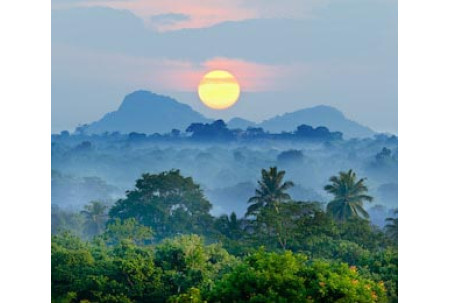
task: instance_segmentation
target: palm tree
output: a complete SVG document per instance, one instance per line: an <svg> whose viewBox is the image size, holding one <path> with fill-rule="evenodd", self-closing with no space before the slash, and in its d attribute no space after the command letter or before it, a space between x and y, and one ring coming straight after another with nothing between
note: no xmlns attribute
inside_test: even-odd
<svg viewBox="0 0 450 303"><path fill-rule="evenodd" d="M255 196L251 197L247 202L251 204L247 210L246 216L254 215L258 213L261 209L266 207L275 209L276 212L278 212L278 204L291 199L290 195L286 191L294 185L293 182L289 181L283 182L283 179L285 175L285 170L278 171L277 167L270 167L269 170L262 169L261 173L263 177L258 182L259 187L255 190Z"/></svg>
<svg viewBox="0 0 450 303"><path fill-rule="evenodd" d="M347 172L340 172L338 176L333 176L328 180L332 183L327 185L323 188L328 192L334 195L334 199L327 204L327 212L331 214L336 219L339 221L343 221L355 217L360 217L369 218L369 215L363 207L363 202L366 201L371 202L374 198L366 194L368 192L368 188L364 183L365 179L361 179L357 180L355 172L351 170Z"/></svg>
<svg viewBox="0 0 450 303"><path fill-rule="evenodd" d="M398 241L398 217L394 218L386 218L386 222L385 229L386 234L392 239L396 241ZM398 213L398 210L395 210L395 215L399 214Z"/></svg>
<svg viewBox="0 0 450 303"><path fill-rule="evenodd" d="M85 216L86 220L86 224L85 229L86 233L90 236L96 235L102 232L104 228L107 219L107 215L106 211L108 207L104 203L97 201L93 201L88 204L84 206L84 210L80 212Z"/></svg>

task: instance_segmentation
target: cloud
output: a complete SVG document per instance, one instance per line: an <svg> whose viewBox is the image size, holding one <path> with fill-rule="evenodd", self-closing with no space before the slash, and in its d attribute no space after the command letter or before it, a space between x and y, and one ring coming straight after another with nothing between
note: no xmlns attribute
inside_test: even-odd
<svg viewBox="0 0 450 303"><path fill-rule="evenodd" d="M190 16L185 14L171 13L165 13L167 14L162 14L151 16L150 19L151 27L157 30L158 31L164 31L175 26L181 22L187 22L191 20Z"/></svg>
<svg viewBox="0 0 450 303"><path fill-rule="evenodd" d="M359 2L368 3L375 1L381 2L390 0L281 0L274 1L270 0L169 0L159 1L137 0L55 0L65 2L72 2L74 6L80 6L95 7L99 6L117 9L125 9L130 11L141 18L149 25L152 16L177 15L188 15L190 19L179 20L170 24L161 24L156 28L160 31L173 30L177 30L185 28L203 28L212 26L220 23L232 21L241 21L253 19L281 18L298 19L309 19L317 17L321 10L337 4L352 5Z"/></svg>
<svg viewBox="0 0 450 303"><path fill-rule="evenodd" d="M302 61L366 61L395 63L397 46L396 11L375 5L381 0L371 0L372 5L354 5L351 10L345 10L342 14L330 15L328 8L323 13L327 17L304 20L282 19L255 19L237 22L227 22L207 28L189 29L159 33L148 29L142 20L126 10L118 10L106 8L81 8L52 12L52 41L60 43L64 43L126 54L153 57L162 57L170 59L200 62L217 57L238 58L247 61L275 64Z"/></svg>
<svg viewBox="0 0 450 303"><path fill-rule="evenodd" d="M172 23L170 26L166 24L158 27L158 30L175 30L185 28L197 28L208 27L212 25L227 21L239 21L258 17L257 12L249 8L240 7L237 0L192 0L188 1L184 0L169 0L159 1L137 0L91 0L83 3L79 3L78 6L83 6L92 7L97 6L108 7L116 9L125 9L132 12L143 20L151 20L151 16L173 14L189 15L190 19ZM148 21L147 25L151 26L151 21Z"/></svg>
<svg viewBox="0 0 450 303"><path fill-rule="evenodd" d="M120 54L106 54L100 51L95 51L84 48L73 47L56 43L53 47L54 58L53 71L57 74L70 72L72 78L90 81L101 81L107 78L111 85L116 85L122 83L131 83L137 87L150 87L156 90L164 90L184 92L196 91L198 84L205 73L217 69L226 69L235 75L239 82L243 91L252 92L274 91L289 88L289 78L294 75L298 66L292 65L276 65L264 64L235 59L219 57L199 63L188 61L131 56Z"/></svg>
<svg viewBox="0 0 450 303"><path fill-rule="evenodd" d="M170 25L178 22L187 21L191 19L189 15L183 14L168 13L166 14L162 14L151 16L151 22L162 25Z"/></svg>
<svg viewBox="0 0 450 303"><path fill-rule="evenodd" d="M85 7L107 7L116 9L127 10L139 17L150 27L156 27L157 31L177 30L187 28L203 28L212 26L220 23L234 21L241 21L253 19L265 19L270 18L283 19L287 18L300 20L316 18L325 10L331 7L344 6L350 11L358 11L361 6L369 7L374 3L384 5L396 5L396 1L388 0L267 0L170 0L159 1L138 0L52 0L52 8ZM160 16L163 22L154 22L151 16Z"/></svg>

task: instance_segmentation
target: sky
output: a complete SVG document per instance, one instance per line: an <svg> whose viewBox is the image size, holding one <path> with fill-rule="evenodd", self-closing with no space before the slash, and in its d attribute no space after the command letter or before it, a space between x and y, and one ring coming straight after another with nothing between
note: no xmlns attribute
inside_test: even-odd
<svg viewBox="0 0 450 303"><path fill-rule="evenodd" d="M349 118L380 132L397 133L397 0L163 0L52 0L52 133L74 129L76 126L98 120L106 113L117 109L126 95L138 89L144 89L173 97L210 118L228 119L239 117L257 122L288 112L321 104L335 106ZM220 111L208 109L197 97L197 86L204 74L213 69L224 69L233 73L241 85L241 97L234 107Z"/></svg>

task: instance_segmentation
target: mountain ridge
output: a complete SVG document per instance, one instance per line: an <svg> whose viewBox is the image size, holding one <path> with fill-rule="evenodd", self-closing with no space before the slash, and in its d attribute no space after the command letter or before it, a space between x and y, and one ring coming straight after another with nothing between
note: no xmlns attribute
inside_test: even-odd
<svg viewBox="0 0 450 303"><path fill-rule="evenodd" d="M343 133L345 137L370 137L376 133L368 127L349 119L340 111L334 107L325 105L318 105L312 107L306 108L276 116L261 122L257 125L267 130L273 132L280 132L294 129L301 124L309 125L314 127L325 126L333 131L339 131Z"/></svg>
<svg viewBox="0 0 450 303"><path fill-rule="evenodd" d="M123 133L137 132L144 133L167 133L174 129L184 130L192 123L209 123L213 121L194 110L188 105L180 102L173 98L144 90L138 90L127 95L117 110L106 114L98 120L86 125L85 130L88 134L111 132L117 131ZM357 137L368 137L376 134L373 130L347 118L341 111L333 107L324 104L275 116L258 123L238 117L233 118L228 121L228 128L262 127L267 131L273 132L294 131L299 125L306 124L315 127L324 126L333 131L341 131L346 138Z"/></svg>

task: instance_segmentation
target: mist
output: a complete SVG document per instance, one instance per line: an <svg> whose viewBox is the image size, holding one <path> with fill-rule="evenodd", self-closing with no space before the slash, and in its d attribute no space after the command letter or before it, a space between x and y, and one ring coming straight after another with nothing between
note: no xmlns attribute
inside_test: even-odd
<svg viewBox="0 0 450 303"><path fill-rule="evenodd" d="M397 207L398 141L396 136L379 134L369 138L343 140L339 133L327 132L314 136L299 136L294 133L270 134L261 129L229 130L224 126L227 131L224 135L216 131L211 138L205 133L187 133L176 130L166 135L129 133L131 134L107 133L100 135L86 135L80 130L72 134L64 132L52 136L52 204L60 210L78 211L91 201L101 201L109 205L125 196L125 192L133 188L136 180L144 173L158 173L178 168L182 175L192 177L201 187L207 199L213 204L212 215L217 216L234 212L241 218L247 209L247 199L253 195L262 169L274 166L286 171L286 179L293 181L295 185L289 192L293 200L302 201L315 201L324 205L332 199L323 189L329 178L341 171L354 170L360 178L365 178L370 193L374 198L373 202L365 206L371 216L372 223L383 226L385 218L390 216Z"/></svg>

